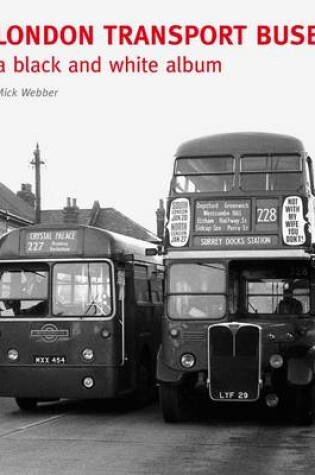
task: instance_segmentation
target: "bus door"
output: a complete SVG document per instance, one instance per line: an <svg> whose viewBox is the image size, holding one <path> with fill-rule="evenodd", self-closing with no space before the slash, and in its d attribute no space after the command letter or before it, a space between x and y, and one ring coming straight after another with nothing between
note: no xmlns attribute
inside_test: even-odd
<svg viewBox="0 0 315 475"><path fill-rule="evenodd" d="M145 295L141 294L137 284L139 279L145 275L146 267L141 265L141 270L138 269L138 265L130 265L128 264L124 267L117 268L117 312L118 318L117 322L119 325L116 332L116 341L120 341L121 355L121 363L122 369L119 375L120 379L120 388L124 389L127 391L136 387L137 381L138 347L139 337L139 327L138 320L142 320L143 315L139 301L145 299ZM144 286L140 285L143 291Z"/></svg>
<svg viewBox="0 0 315 475"><path fill-rule="evenodd" d="M118 318L115 327L118 323L118 329L114 332L115 338L118 342L121 349L121 356L120 358L122 366L125 362L126 357L125 354L126 350L125 350L126 314L126 280L125 271L122 269L118 269L117 272L117 314Z"/></svg>
<svg viewBox="0 0 315 475"><path fill-rule="evenodd" d="M121 373L121 384L128 388L137 388L139 384L139 378L141 367L145 366L146 370L152 379L155 374L155 361L161 334L161 320L160 316L162 311L163 302L162 287L162 280L163 276L162 272L157 272L157 266L141 262L137 262L131 266L126 267L123 277L121 269L120 271L124 285L121 289L118 296L122 333L122 354L124 361L124 367Z"/></svg>
<svg viewBox="0 0 315 475"><path fill-rule="evenodd" d="M136 264L134 267L135 285L135 300L137 309L136 324L136 332L139 338L139 342L151 339L153 328L154 311L152 302L151 281L154 270L151 265Z"/></svg>

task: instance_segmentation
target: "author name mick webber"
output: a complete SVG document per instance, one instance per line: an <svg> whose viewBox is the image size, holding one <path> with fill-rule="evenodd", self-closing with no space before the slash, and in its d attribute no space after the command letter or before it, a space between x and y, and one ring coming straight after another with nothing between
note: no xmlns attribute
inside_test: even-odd
<svg viewBox="0 0 315 475"><path fill-rule="evenodd" d="M34 88L25 87L17 88L13 87L11 88L5 87L0 89L0 98L13 98L17 97L32 98L56 98L59 92L59 89L51 89L42 87Z"/></svg>

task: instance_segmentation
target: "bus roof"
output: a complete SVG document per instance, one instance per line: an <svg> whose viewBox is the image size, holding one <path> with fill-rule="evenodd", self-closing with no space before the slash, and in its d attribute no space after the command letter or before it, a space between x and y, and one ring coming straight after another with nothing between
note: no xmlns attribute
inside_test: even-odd
<svg viewBox="0 0 315 475"><path fill-rule="evenodd" d="M0 238L0 260L9 259L38 259L90 257L109 257L118 255L127 254L143 258L148 259L145 255L145 250L149 248L157 248L151 243L102 229L82 225L64 224L51 226L35 225L17 229L6 234ZM156 259L151 257L152 261L156 261Z"/></svg>
<svg viewBox="0 0 315 475"><path fill-rule="evenodd" d="M218 155L252 153L258 154L279 153L300 153L305 151L302 142L297 138L286 135L256 132L244 132L240 133L230 133L213 135L202 137L184 142L178 148L176 152L176 157L198 156L207 155Z"/></svg>

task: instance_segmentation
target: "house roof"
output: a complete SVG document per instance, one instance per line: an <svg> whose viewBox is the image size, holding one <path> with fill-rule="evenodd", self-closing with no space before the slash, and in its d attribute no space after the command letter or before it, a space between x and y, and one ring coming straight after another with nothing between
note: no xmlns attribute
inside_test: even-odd
<svg viewBox="0 0 315 475"><path fill-rule="evenodd" d="M60 224L64 224L64 211L61 209L56 209L52 210L41 210L41 224L49 225ZM91 217L91 209L79 209L78 215L77 224L84 225L88 225Z"/></svg>
<svg viewBox="0 0 315 475"><path fill-rule="evenodd" d="M35 213L34 209L23 200L16 196L16 194L7 187L4 184L0 183L0 211L4 211L10 215L18 219L34 222L35 217Z"/></svg>
<svg viewBox="0 0 315 475"><path fill-rule="evenodd" d="M94 226L103 229L135 238L151 242L161 241L155 234L140 225L120 212L113 208L100 208L99 203L95 202L92 209L83 209L77 208L77 224ZM41 225L46 225L61 224L65 222L64 220L65 210L55 209L57 210L41 210Z"/></svg>
<svg viewBox="0 0 315 475"><path fill-rule="evenodd" d="M81 209L76 206L70 208L77 218L77 224L93 226L135 238L151 242L161 241L155 234L140 225L120 212L113 208L101 208L99 202L95 201L91 209ZM0 213L7 215L12 219L25 224L33 224L35 221L35 210L27 203L2 183L0 183ZM41 224L47 225L60 224L64 223L65 211L65 209L45 210L41 210Z"/></svg>

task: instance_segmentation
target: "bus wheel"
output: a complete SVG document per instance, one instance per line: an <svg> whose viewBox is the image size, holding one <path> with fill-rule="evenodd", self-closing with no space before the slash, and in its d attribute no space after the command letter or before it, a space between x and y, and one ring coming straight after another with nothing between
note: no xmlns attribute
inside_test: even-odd
<svg viewBox="0 0 315 475"><path fill-rule="evenodd" d="M148 404L150 400L151 394L151 384L150 371L147 365L141 362L138 372L138 381L136 393L136 407L141 408Z"/></svg>
<svg viewBox="0 0 315 475"><path fill-rule="evenodd" d="M314 416L312 404L312 388L308 386L306 387L300 386L293 389L293 399L292 403L293 409L293 415L295 423L299 425L311 425L313 422Z"/></svg>
<svg viewBox="0 0 315 475"><path fill-rule="evenodd" d="M19 408L24 411L31 411L35 409L37 404L37 399L31 398L18 398L20 397L16 398L16 402Z"/></svg>
<svg viewBox="0 0 315 475"><path fill-rule="evenodd" d="M183 398L182 389L180 386L175 386L163 383L161 383L159 392L160 398L160 404L165 422L172 423L176 423L182 421L184 418Z"/></svg>

